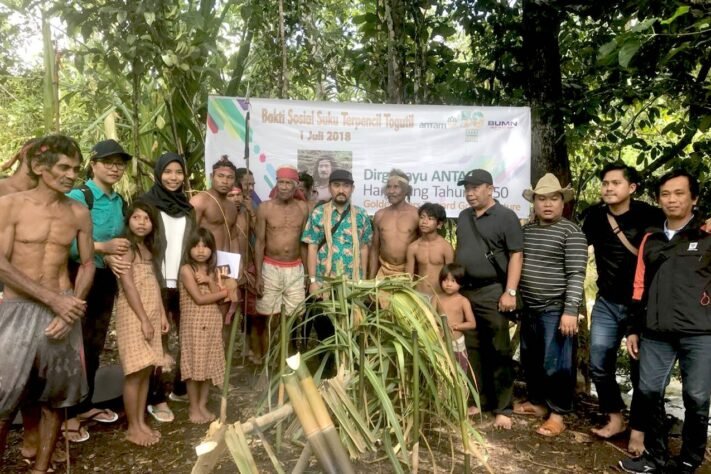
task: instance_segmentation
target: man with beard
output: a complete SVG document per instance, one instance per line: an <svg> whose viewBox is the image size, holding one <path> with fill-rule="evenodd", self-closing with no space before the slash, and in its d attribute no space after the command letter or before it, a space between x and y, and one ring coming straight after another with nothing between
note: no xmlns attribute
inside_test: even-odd
<svg viewBox="0 0 711 474"><path fill-rule="evenodd" d="M316 160L313 174L314 182L314 186L313 190L317 196L317 201L326 201L331 199L330 186L329 179L332 171L336 169L336 164L333 158L329 157L321 157Z"/></svg>
<svg viewBox="0 0 711 474"><path fill-rule="evenodd" d="M235 182L236 168L225 156L224 157L213 165L210 189L196 194L189 202L195 208L196 222L198 226L208 229L213 233L218 250L237 253L241 250L239 244L239 231L236 227L238 214L235 206L227 197L228 193L232 190Z"/></svg>
<svg viewBox="0 0 711 474"><path fill-rule="evenodd" d="M376 212L373 221L373 242L370 252L370 278L381 278L406 272L406 259L408 246L417 238L419 221L418 210L407 201L412 192L407 175L402 170L394 169L389 174L386 186L386 193L390 206Z"/></svg>
<svg viewBox="0 0 711 474"><path fill-rule="evenodd" d="M277 184L272 199L261 204L257 214L255 263L256 269L256 287L258 296L257 309L258 317L254 319L251 347L257 362L265 355L268 347L265 319L269 318L271 324L279 320L271 317L280 314L283 305L287 314L291 314L305 300L304 276L305 246L302 246L300 237L308 217L308 208L297 186L299 179L298 172L295 168L282 166L276 172Z"/></svg>
<svg viewBox="0 0 711 474"><path fill-rule="evenodd" d="M82 299L88 294L94 272L91 218L87 208L63 195L71 189L80 169L81 153L76 142L68 137L57 135L43 138L33 145L28 152L29 167L33 176L38 178L38 186L32 190L16 193L0 198L0 278L5 284L5 300L0 306L0 343L5 355L0 366L0 455L4 454L8 429L19 406L26 400L39 401L41 408L38 451L32 472L47 472L60 427L60 409L76 405L88 389L83 367L80 318L84 315L86 304ZM67 264L73 239L77 239L81 263L74 286L74 297Z"/></svg>

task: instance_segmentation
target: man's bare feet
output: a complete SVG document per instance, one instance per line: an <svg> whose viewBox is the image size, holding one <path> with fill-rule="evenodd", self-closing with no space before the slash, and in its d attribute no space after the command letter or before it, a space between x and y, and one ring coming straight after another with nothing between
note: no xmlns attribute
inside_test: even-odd
<svg viewBox="0 0 711 474"><path fill-rule="evenodd" d="M630 433L630 437L628 445L628 451L635 456L641 456L644 452L645 448L644 443L644 439L645 437L644 432L632 429Z"/></svg>
<svg viewBox="0 0 711 474"><path fill-rule="evenodd" d="M496 414L493 426L497 429L501 429L510 430L512 427L512 419L506 415L500 414Z"/></svg>
<svg viewBox="0 0 711 474"><path fill-rule="evenodd" d="M517 415L533 416L540 417L544 417L549 412L545 406L532 404L531 402L527 401L522 403L515 403L513 409L513 413Z"/></svg>
<svg viewBox="0 0 711 474"><path fill-rule="evenodd" d="M133 428L129 428L126 432L125 436L126 440L137 445L142 446L150 446L155 444L160 440L152 435L146 433L138 427Z"/></svg>
<svg viewBox="0 0 711 474"><path fill-rule="evenodd" d="M470 406L469 408L468 406L467 415L470 416L475 416L480 414L480 411L478 407L474 406Z"/></svg>
<svg viewBox="0 0 711 474"><path fill-rule="evenodd" d="M144 422L143 424L139 425L139 429L146 434L151 436L157 439L161 439L161 433L157 430L152 429L151 427Z"/></svg>
<svg viewBox="0 0 711 474"><path fill-rule="evenodd" d="M58 442L55 447L52 454L51 462L59 464L65 463L67 458L67 453L62 442ZM23 440L23 445L21 449L21 454L24 459L28 460L32 460L36 457L37 451L37 447L33 446L25 445Z"/></svg>
<svg viewBox="0 0 711 474"><path fill-rule="evenodd" d="M554 437L558 436L565 431L566 427L563 416L555 413L551 413L549 417L535 432L539 434L548 437Z"/></svg>
<svg viewBox="0 0 711 474"><path fill-rule="evenodd" d="M621 413L610 413L608 423L604 426L600 428L595 428L591 429L592 433L604 439L608 439L626 431L626 425L624 421L624 418Z"/></svg>

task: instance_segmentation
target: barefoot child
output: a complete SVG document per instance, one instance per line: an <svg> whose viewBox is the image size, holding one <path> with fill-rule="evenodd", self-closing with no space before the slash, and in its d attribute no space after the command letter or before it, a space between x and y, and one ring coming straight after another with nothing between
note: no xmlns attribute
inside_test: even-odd
<svg viewBox="0 0 711 474"><path fill-rule="evenodd" d="M444 265L454 261L454 252L452 246L438 233L446 219L446 211L441 205L432 203L425 203L418 209L420 237L408 246L406 257L406 270L413 278L422 277L416 286L417 290L429 296L435 295L440 287L439 274Z"/></svg>
<svg viewBox="0 0 711 474"><path fill-rule="evenodd" d="M218 304L225 301L229 291L218 286L216 279L216 264L217 256L215 239L212 233L204 228L199 228L190 236L186 246L180 273L180 307L182 318L180 337L182 378L186 381L189 401L189 420L196 424L207 423L215 419L215 415L207 409L210 382L217 386L222 386L225 372L225 362L222 335L222 313Z"/></svg>
<svg viewBox="0 0 711 474"><path fill-rule="evenodd" d="M464 267L456 262L444 265L439 275L439 283L442 291L437 298L437 313L446 315L448 324L452 332L452 340L455 357L466 374L469 369L464 335L462 331L476 329L476 324L470 301L459 293L465 274Z"/></svg>
<svg viewBox="0 0 711 474"><path fill-rule="evenodd" d="M168 332L169 326L163 307L156 266L160 259L160 252L156 237L159 231L159 219L153 206L140 202L135 202L126 214L126 238L130 243L130 248L123 258L131 263L130 270L123 273L119 280L119 292L116 304L116 330L120 359L125 377L123 395L128 424L126 439L131 442L143 446L153 445L159 441L161 434L147 425L144 416L146 408L149 379L155 367L164 365L165 358L162 345L161 335Z"/></svg>

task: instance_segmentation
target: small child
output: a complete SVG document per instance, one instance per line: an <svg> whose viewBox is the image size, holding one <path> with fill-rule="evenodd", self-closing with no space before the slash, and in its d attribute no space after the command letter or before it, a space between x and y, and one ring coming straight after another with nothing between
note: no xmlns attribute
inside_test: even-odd
<svg viewBox="0 0 711 474"><path fill-rule="evenodd" d="M145 421L146 404L150 377L155 367L166 365L161 336L169 331L169 324L163 307L159 282L157 276L159 272L156 268L160 251L155 237L160 234L160 219L155 209L147 203L135 202L127 211L125 225L125 237L130 241L130 249L123 258L132 264L130 269L119 276L119 292L116 303L116 332L120 359L125 377L123 391L124 404L128 422L126 440L141 446L153 445L159 441L160 433L150 428Z"/></svg>
<svg viewBox="0 0 711 474"><path fill-rule="evenodd" d="M454 251L450 243L441 236L438 232L442 227L446 219L446 211L441 205L432 203L425 203L418 209L420 237L408 246L406 257L406 271L414 278L422 278L417 284L416 289L430 297L438 292L440 271L444 265L454 261Z"/></svg>
<svg viewBox="0 0 711 474"><path fill-rule="evenodd" d="M462 331L476 329L476 324L471 305L468 299L459 293L465 274L464 266L456 263L450 263L443 266L439 276L439 282L442 292L437 299L437 307L438 313L446 315L449 327L452 332L452 341L455 357L464 371L468 373L468 360L465 343L465 338Z"/></svg>
<svg viewBox="0 0 711 474"><path fill-rule="evenodd" d="M216 269L217 252L214 236L208 229L199 228L189 237L183 256L183 264L180 270L179 281L181 321L180 330L180 350L182 378L186 383L189 402L189 420L196 424L207 423L215 419L215 415L207 409L210 382L217 386L223 386L225 370L225 359L222 335L223 317L218 303L224 302L228 296L228 290L219 286Z"/></svg>

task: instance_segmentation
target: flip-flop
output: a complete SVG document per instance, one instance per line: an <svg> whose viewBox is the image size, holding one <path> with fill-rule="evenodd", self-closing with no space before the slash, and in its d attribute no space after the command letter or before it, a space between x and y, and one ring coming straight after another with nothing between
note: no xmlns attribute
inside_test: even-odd
<svg viewBox="0 0 711 474"><path fill-rule="evenodd" d="M566 426L562 423L556 422L550 418L544 422L535 432L541 435L548 437L557 437L566 430Z"/></svg>
<svg viewBox="0 0 711 474"><path fill-rule="evenodd" d="M80 435L77 439L66 438L71 442L76 443L82 443L88 440L90 436L89 432L80 425L78 429L73 429L62 427L61 432L63 435L71 433L76 433ZM83 428L83 434L81 433Z"/></svg>
<svg viewBox="0 0 711 474"><path fill-rule="evenodd" d="M147 410L156 421L163 423L168 423L174 421L174 413L168 408L157 408L152 405L148 405Z"/></svg>
<svg viewBox="0 0 711 474"><path fill-rule="evenodd" d="M96 422L108 424L116 422L119 418L118 414L108 409L97 409L97 412L92 415L86 417L78 416L77 415L77 419L81 422L96 421ZM102 415L109 415L109 419L103 418L105 419L97 418Z"/></svg>

